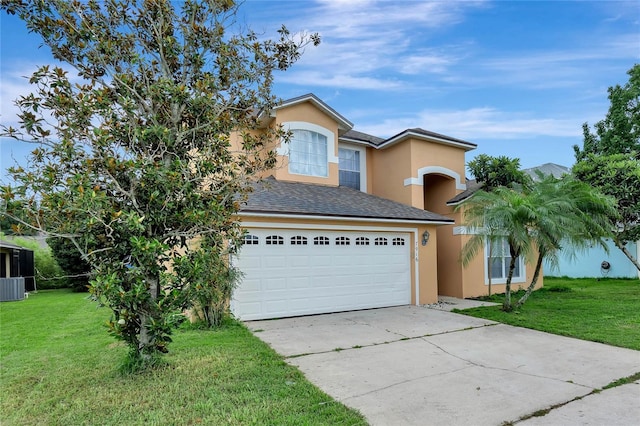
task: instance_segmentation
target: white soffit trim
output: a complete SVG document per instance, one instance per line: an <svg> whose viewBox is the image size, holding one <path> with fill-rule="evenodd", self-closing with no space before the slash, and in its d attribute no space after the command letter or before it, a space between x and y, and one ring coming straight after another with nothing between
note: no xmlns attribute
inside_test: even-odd
<svg viewBox="0 0 640 426"><path fill-rule="evenodd" d="M417 170L417 177L412 177L404 179L404 186L408 186L413 185L423 186L423 179L424 175L429 174L436 174L445 175L450 177L454 179L456 183L456 189L461 190L467 190L466 183L463 183L459 174L447 168L439 166L426 166L428 167L423 167Z"/></svg>
<svg viewBox="0 0 640 426"><path fill-rule="evenodd" d="M453 227L453 235L467 235L471 234L466 226L457 226Z"/></svg>
<svg viewBox="0 0 640 426"><path fill-rule="evenodd" d="M386 219L377 218L355 217L333 216L306 215L300 214L289 214L267 213L239 212L238 217L248 217L294 219L322 220L325 221L338 221L384 223L395 223L419 225L452 225L454 221L426 221L420 220ZM268 222L266 227L270 227ZM294 225L299 227L302 225ZM350 229L354 227L346 227ZM242 222L244 227L244 222Z"/></svg>

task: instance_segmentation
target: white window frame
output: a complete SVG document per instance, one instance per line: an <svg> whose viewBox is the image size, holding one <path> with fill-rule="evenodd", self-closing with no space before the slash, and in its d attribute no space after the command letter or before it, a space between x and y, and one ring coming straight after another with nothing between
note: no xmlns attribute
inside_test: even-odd
<svg viewBox="0 0 640 426"><path fill-rule="evenodd" d="M288 167L288 171L290 174L307 176L322 178L328 178L330 173L330 164L338 164L339 160L336 154L336 145L335 134L330 130L312 123L296 121L289 122L283 122L282 124L284 131L303 130L314 132L324 136L327 141L327 174L323 176L322 175L304 174L291 172L290 167ZM280 143L280 145L276 150L276 154L289 157L289 144Z"/></svg>
<svg viewBox="0 0 640 426"><path fill-rule="evenodd" d="M520 273L517 277L515 274L512 278L512 284L526 283L526 265L521 255L518 258ZM485 285L489 285L489 239L485 243L485 251L483 256L484 268ZM505 269L503 272L503 278L491 278L491 284L506 284L506 278L508 274L508 265L505 265L503 260L503 266ZM501 256L503 259L507 256Z"/></svg>
<svg viewBox="0 0 640 426"><path fill-rule="evenodd" d="M366 177L367 173L366 162L366 147L360 146L353 144L341 143L338 145L338 149L347 149L355 151L359 151L360 165L360 191L367 193L367 182Z"/></svg>

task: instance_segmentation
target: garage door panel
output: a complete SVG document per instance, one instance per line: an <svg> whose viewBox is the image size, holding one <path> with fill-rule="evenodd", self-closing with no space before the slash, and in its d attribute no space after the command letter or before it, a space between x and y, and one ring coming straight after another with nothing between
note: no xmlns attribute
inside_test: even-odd
<svg viewBox="0 0 640 426"><path fill-rule="evenodd" d="M288 258L289 267L295 268L296 267L307 267L311 264L309 255L293 255Z"/></svg>
<svg viewBox="0 0 640 426"><path fill-rule="evenodd" d="M279 290L286 292L287 288L286 279L282 278L274 278L272 279L266 279L264 280L265 288L268 292L275 292Z"/></svg>
<svg viewBox="0 0 640 426"><path fill-rule="evenodd" d="M407 234L379 232L311 231L268 229L250 229L249 233L256 236L257 244L245 245L235 262L245 275L232 299L232 309L235 315L242 319L260 319L408 304L410 300L410 254ZM394 238L407 242L403 246L393 245ZM388 245L375 245L376 241L386 241ZM276 242L282 240L283 244L266 244L267 241ZM348 240L350 245L335 245ZM327 242L329 245L316 245L315 242ZM306 245L297 243L307 241Z"/></svg>

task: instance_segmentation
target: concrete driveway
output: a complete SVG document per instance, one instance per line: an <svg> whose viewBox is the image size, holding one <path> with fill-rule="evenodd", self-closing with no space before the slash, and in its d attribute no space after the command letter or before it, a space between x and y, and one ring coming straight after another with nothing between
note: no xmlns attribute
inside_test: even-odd
<svg viewBox="0 0 640 426"><path fill-rule="evenodd" d="M511 422L527 425L640 425L640 381L596 393L592 393L615 380L640 372L640 352L505 325L427 307L403 306L398 307L294 318L247 322L249 328L305 374L307 378L337 400L362 412L372 425L498 425ZM524 419L537 411L548 409L546 416Z"/></svg>

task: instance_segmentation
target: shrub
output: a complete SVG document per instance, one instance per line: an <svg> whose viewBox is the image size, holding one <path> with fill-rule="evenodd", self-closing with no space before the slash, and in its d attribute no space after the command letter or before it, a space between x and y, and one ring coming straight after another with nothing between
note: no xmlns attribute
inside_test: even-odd
<svg viewBox="0 0 640 426"><path fill-rule="evenodd" d="M63 238L55 238L51 237L47 239L47 243L51 249L52 254L57 263L68 277L67 279L74 292L84 292L88 291L91 267L82 257L76 248L70 240Z"/></svg>
<svg viewBox="0 0 640 426"><path fill-rule="evenodd" d="M33 239L21 238L15 238L12 242L17 245L34 251L34 261L36 285L38 289L54 289L68 287L69 283L63 276L65 275L62 269L58 264L52 254L51 250L48 246L42 247L39 242Z"/></svg>

